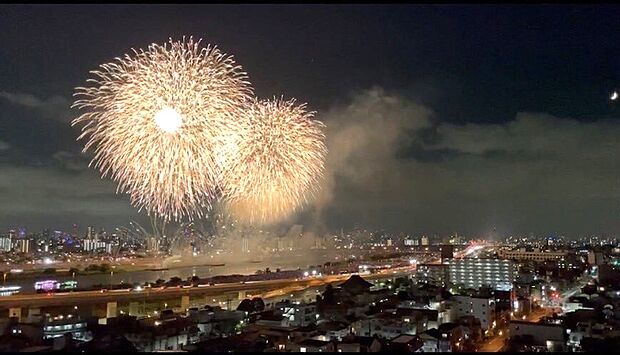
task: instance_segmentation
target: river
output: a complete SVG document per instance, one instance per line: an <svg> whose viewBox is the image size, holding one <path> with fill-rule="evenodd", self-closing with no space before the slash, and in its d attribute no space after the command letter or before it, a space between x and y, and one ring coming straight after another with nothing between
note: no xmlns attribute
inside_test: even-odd
<svg viewBox="0 0 620 355"><path fill-rule="evenodd" d="M259 268L263 270L268 267L274 272L277 268L288 270L307 267L311 265L323 264L328 261L336 261L337 253L332 251L324 250L309 250L302 253L295 253L258 262L244 261L227 261L224 266L183 266L175 267L173 262L168 266L168 270L153 271L145 270L137 271L115 272L108 274L76 275L75 277L54 275L31 277L20 277L12 280L12 275L8 275L5 286L21 286L21 293L35 293L34 286L35 281L51 279L61 281L76 280L78 288L87 288L99 284L103 284L138 283L153 282L158 279L163 279L167 281L171 278L177 276L184 279L195 275L202 278L220 275L241 274L254 274ZM206 260L198 265L208 264Z"/></svg>

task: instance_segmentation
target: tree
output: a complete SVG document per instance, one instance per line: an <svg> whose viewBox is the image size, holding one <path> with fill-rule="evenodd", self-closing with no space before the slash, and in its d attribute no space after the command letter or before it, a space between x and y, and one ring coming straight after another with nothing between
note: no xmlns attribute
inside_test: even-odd
<svg viewBox="0 0 620 355"><path fill-rule="evenodd" d="M99 270L103 273L106 273L111 271L111 268L109 264L105 263L104 263L99 266Z"/></svg>
<svg viewBox="0 0 620 355"><path fill-rule="evenodd" d="M332 285L331 283L327 285L325 290L323 294L323 299L325 302L326 303L330 304L334 302L334 290Z"/></svg>
<svg viewBox="0 0 620 355"><path fill-rule="evenodd" d="M409 295L408 292L404 291L399 291L397 295L398 299L402 301L408 300L409 299Z"/></svg>
<svg viewBox="0 0 620 355"><path fill-rule="evenodd" d="M90 264L92 265L88 265L85 269L85 271L90 272L94 271L98 271L99 270L99 266L95 264Z"/></svg>
<svg viewBox="0 0 620 355"><path fill-rule="evenodd" d="M592 285L588 284L581 289L584 294L588 295L589 298L591 298L591 296L597 293L597 285Z"/></svg>
<svg viewBox="0 0 620 355"><path fill-rule="evenodd" d="M181 277L175 276L171 278L169 282L173 285L180 285L182 283L182 279L180 278Z"/></svg>
<svg viewBox="0 0 620 355"><path fill-rule="evenodd" d="M394 283L394 287L397 288L401 287L402 286L408 286L410 285L410 281L409 279L405 277L400 277L402 278L397 278Z"/></svg>
<svg viewBox="0 0 620 355"><path fill-rule="evenodd" d="M43 272L46 274L51 274L56 273L56 269L54 268L46 268Z"/></svg>
<svg viewBox="0 0 620 355"><path fill-rule="evenodd" d="M256 297L252 299L252 303L253 305L254 311L259 312L264 310L265 308L265 304L262 298L258 297Z"/></svg>
<svg viewBox="0 0 620 355"><path fill-rule="evenodd" d="M69 273L72 274L76 274L76 276L79 272L79 269L74 267L73 267L69 269Z"/></svg>
<svg viewBox="0 0 620 355"><path fill-rule="evenodd" d="M237 308L237 311L241 311L251 313L254 311L254 307L253 302L249 299L246 298L241 301Z"/></svg>
<svg viewBox="0 0 620 355"><path fill-rule="evenodd" d="M200 279L199 277L194 275L190 278L190 282L195 285L199 283Z"/></svg>

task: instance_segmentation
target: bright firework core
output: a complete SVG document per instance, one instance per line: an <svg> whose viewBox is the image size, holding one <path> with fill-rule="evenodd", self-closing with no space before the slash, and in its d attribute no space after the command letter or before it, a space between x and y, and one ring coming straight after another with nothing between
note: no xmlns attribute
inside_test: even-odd
<svg viewBox="0 0 620 355"><path fill-rule="evenodd" d="M154 119L159 128L166 132L171 133L175 133L182 123L182 117L174 108L166 107L156 113Z"/></svg>

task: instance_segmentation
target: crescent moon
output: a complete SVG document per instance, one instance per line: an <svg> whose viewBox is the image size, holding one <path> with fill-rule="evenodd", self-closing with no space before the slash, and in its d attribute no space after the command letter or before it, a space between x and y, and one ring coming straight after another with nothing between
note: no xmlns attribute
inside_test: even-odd
<svg viewBox="0 0 620 355"><path fill-rule="evenodd" d="M610 99L613 100L614 100L618 99L618 92L616 91L614 91L611 96Z"/></svg>

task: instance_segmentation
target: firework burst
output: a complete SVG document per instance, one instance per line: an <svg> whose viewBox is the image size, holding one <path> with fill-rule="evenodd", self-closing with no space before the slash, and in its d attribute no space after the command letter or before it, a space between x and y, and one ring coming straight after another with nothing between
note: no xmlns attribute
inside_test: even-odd
<svg viewBox="0 0 620 355"><path fill-rule="evenodd" d="M317 182L322 176L326 151L322 123L313 119L314 113L306 111L305 105L295 105L295 100L286 101L281 99L261 101L255 99L247 106L241 128L234 137L228 136L224 172L225 207L242 222L269 224L285 219L306 202L316 190Z"/></svg>
<svg viewBox="0 0 620 355"><path fill-rule="evenodd" d="M129 194L132 204L166 220L201 217L210 207L219 184L218 153L223 138L228 136L225 132L239 130L235 127L252 92L247 76L231 57L212 46L202 47L191 38L162 45L152 44L145 50L135 51L110 63L101 65L99 70L90 72L97 78L87 80L95 86L75 88L78 98L73 106L87 111L73 121L73 125L82 124L82 133L78 139L88 139L83 151L93 148L94 156L91 164L98 168L103 177L109 177L118 182L117 192Z"/></svg>

